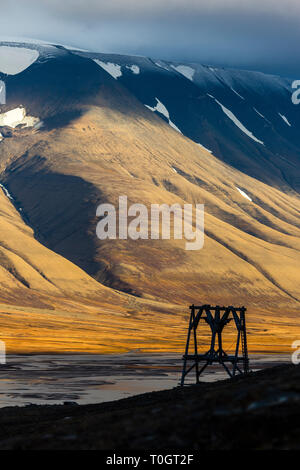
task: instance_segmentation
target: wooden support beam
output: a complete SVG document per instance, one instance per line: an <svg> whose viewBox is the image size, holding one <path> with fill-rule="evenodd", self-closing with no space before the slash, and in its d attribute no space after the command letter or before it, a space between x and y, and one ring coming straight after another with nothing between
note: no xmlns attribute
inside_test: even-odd
<svg viewBox="0 0 300 470"><path fill-rule="evenodd" d="M221 364L231 378L237 374L247 374L249 371L249 362L247 344L246 326L245 315L246 307L222 306L211 306L207 304L199 306L193 305L189 307L191 312L189 322L185 352L183 356L183 367L181 381L181 385L183 386L187 375L195 368L196 383L199 383L199 378L205 369L212 364ZM229 355L224 351L222 335L225 327L232 320L234 320L234 325L237 331L237 337L234 354ZM199 352L198 333L201 328L200 320L204 320L210 328L211 332L211 340L209 350L203 353ZM191 346L191 335L193 335L193 355L189 351ZM192 365L188 367L188 362L192 362ZM242 363L243 367L237 365ZM242 348L241 355L239 349Z"/></svg>

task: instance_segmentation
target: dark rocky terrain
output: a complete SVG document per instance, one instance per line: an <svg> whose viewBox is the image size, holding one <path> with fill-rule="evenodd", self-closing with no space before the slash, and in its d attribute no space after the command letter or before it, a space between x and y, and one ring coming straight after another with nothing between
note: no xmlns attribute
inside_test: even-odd
<svg viewBox="0 0 300 470"><path fill-rule="evenodd" d="M71 403L59 406L28 406L24 408L11 407L0 409L0 449L111 449L116 450L139 449L143 450L154 449L187 448L191 450L242 449L300 449L300 366L286 365L264 370L230 380L175 389L141 395L113 402L96 405L79 406Z"/></svg>

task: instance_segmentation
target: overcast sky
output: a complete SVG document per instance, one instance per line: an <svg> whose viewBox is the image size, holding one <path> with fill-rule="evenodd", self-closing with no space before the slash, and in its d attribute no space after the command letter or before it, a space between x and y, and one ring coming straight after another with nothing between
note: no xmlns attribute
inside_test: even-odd
<svg viewBox="0 0 300 470"><path fill-rule="evenodd" d="M184 61L196 61L209 64L248 68L300 78L300 0L144 0L15 0L0 2L0 36L11 36L36 38L102 52L128 53Z"/></svg>

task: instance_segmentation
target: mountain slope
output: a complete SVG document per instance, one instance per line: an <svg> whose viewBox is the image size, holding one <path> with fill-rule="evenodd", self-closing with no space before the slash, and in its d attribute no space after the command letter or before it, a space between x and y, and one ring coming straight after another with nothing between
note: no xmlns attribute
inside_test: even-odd
<svg viewBox="0 0 300 470"><path fill-rule="evenodd" d="M212 151L214 155L238 169L260 180L284 189L294 189L299 192L299 148L300 142L299 131L300 119L299 108L292 103L292 80L279 77L266 75L262 73L223 69L193 63L184 65L172 62L158 61L145 58L104 54L80 53L83 57L91 57L115 76L116 67L120 67L116 80L123 84L143 103L153 109L162 119L166 119L166 109L172 122L183 134Z"/></svg>
<svg viewBox="0 0 300 470"><path fill-rule="evenodd" d="M146 310L158 327L162 325L169 344L178 344L178 327L185 318L180 315L175 328L167 331L163 311L184 312L189 302L245 304L251 313L250 322L253 329L252 345L277 344L291 341L286 328L297 316L300 297L298 274L300 242L299 199L296 189L297 171L289 171L298 160L296 136L293 145L297 150L289 162L279 158L267 143L267 129L254 128L245 118L243 122L263 145L241 131L217 103L227 106L229 72L213 90L206 88L204 109L195 104L199 97L201 71L199 67L199 85L164 63L157 66L147 59L138 59L139 74L125 56L122 66L107 69L107 63L120 64L115 59L97 54L97 62L89 58L89 54L71 52L60 47L51 49L51 54L41 46L31 45L39 50L39 58L22 72L14 75L0 75L7 87L7 103L2 112L22 107L41 124L32 126L2 126L0 148L1 181L13 196L15 205L22 208L23 221L33 229L39 250L47 250L47 256L55 261L63 257L76 278L70 283L59 278L49 262L47 277L56 288L64 291L64 297L74 299L73 287L83 303L85 286L81 282L87 285L87 303L103 299L116 312L119 302L126 313L136 318L135 327L142 332L145 326L139 323ZM128 203L143 203L149 208L152 203L205 203L205 245L201 251L185 251L185 240L98 240L96 236L96 207L103 202L117 204L119 195L128 195ZM182 113L173 105L151 88L153 84L171 89L174 96L180 88ZM213 143L223 151L219 158L194 142L199 139L211 149ZM285 145L288 134L284 132L283 137L273 128L270 140L277 138L278 146ZM271 96L277 89L271 78L265 78ZM42 293L44 285L37 280L29 289ZM265 334L260 335L262 321L269 322ZM230 100L231 109L238 115L235 98ZM4 229L2 244L9 238L9 230ZM199 116L208 123L206 127L196 123ZM68 269L56 262L59 274ZM278 94L282 94L283 80L279 79ZM189 134L198 124L198 137ZM237 93L243 92L236 83L232 83ZM150 92L155 93L156 103L150 100ZM16 242L12 238L11 252L15 251ZM129 296L118 294L114 289L125 291ZM23 241L24 253L28 253L27 243ZM243 93L254 94L250 86ZM147 100L138 94L149 93ZM150 70L142 68L144 63L149 64ZM120 327L126 328L126 316ZM160 70L156 76L151 67ZM278 309L285 313L278 318ZM36 261L42 272L46 269ZM223 95L216 94L221 86ZM15 270L17 261L11 259Z"/></svg>

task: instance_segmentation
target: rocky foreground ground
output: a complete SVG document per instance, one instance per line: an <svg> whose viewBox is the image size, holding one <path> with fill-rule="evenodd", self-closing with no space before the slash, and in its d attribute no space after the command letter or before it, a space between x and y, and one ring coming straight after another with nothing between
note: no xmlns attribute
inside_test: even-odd
<svg viewBox="0 0 300 470"><path fill-rule="evenodd" d="M188 448L192 450L239 449L300 449L300 366L284 365L253 373L246 377L238 377L234 379L145 394L109 403L81 406L70 403L61 405L14 407L0 409L0 449L141 449Z"/></svg>

